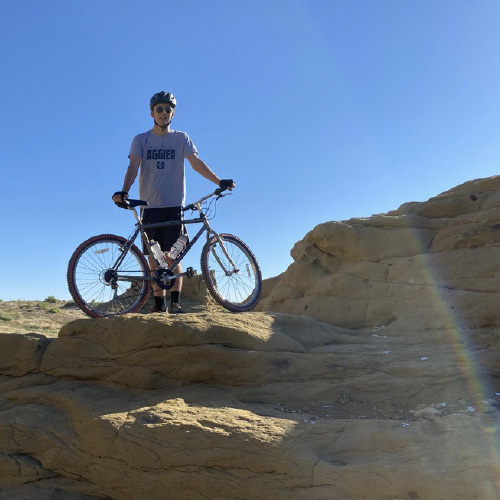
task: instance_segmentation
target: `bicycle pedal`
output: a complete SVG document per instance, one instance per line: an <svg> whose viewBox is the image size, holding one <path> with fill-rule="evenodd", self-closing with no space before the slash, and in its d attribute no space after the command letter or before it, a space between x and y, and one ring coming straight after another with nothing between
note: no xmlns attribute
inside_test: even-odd
<svg viewBox="0 0 500 500"><path fill-rule="evenodd" d="M197 273L197 272L194 268L190 267L189 266L186 270L186 276L189 278L194 277Z"/></svg>

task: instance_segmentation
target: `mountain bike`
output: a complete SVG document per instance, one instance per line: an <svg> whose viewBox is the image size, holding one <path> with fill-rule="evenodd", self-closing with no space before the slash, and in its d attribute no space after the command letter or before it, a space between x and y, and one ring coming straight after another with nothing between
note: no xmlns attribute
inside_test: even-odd
<svg viewBox="0 0 500 500"><path fill-rule="evenodd" d="M116 205L131 211L136 220L135 229L128 239L112 234L104 234L91 237L79 245L69 261L67 279L70 292L76 304L90 317L103 317L139 311L146 303L153 282L164 291L172 288L179 277L191 278L197 273L191 266L183 273L175 274L174 270L205 231L207 238L201 252L200 262L202 275L211 296L221 305L232 312L244 312L252 310L260 299L262 288L261 270L253 253L245 243L234 235L214 232L209 222L215 215L215 206L218 200L226 196L223 189L219 188L194 203L183 207L183 212L198 212L198 216L191 219L148 224L144 224L135 207L147 206L145 201L128 199ZM203 224L198 232L169 267L161 265L150 248L152 244L144 229L176 225L193 224ZM144 255L134 243L139 234L149 255L153 258L157 268L151 269Z"/></svg>

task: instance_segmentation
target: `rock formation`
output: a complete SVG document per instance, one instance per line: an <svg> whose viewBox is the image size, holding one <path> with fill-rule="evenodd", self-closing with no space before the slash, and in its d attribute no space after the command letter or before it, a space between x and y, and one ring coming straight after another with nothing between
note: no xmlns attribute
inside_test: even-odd
<svg viewBox="0 0 500 500"><path fill-rule="evenodd" d="M413 202L404 204L397 210L384 214L338 222L327 222L316 227L294 246L291 253L294 261L287 271L267 286L266 295L259 305L260 309L307 315L319 320L350 328L390 327L394 331L450 330L463 334L480 347L495 343L495 354L488 353L490 369L497 374L498 366L496 331L500 323L498 296L500 289L500 176L465 183L422 203Z"/></svg>
<svg viewBox="0 0 500 500"><path fill-rule="evenodd" d="M338 222L328 222L317 226L295 245L291 252L294 262L275 282L260 305L260 310L273 310L307 315L323 321L352 328L383 326L396 321L446 327L451 319L471 328L500 325L496 294L500 288L500 270L498 265L500 254L500 176L466 183L423 203L412 202L402 205L398 210L384 214Z"/></svg>
<svg viewBox="0 0 500 500"><path fill-rule="evenodd" d="M268 500L498 500L500 492L497 377L499 308L495 304L497 281L496 215L500 215L499 177L467 183L424 203L410 203L389 214L319 225L293 248L294 264L280 277L267 281L260 312L233 315L209 304L183 316L135 314L112 318L79 320L65 325L54 340L35 333L0 335L0 499L69 499Z"/></svg>

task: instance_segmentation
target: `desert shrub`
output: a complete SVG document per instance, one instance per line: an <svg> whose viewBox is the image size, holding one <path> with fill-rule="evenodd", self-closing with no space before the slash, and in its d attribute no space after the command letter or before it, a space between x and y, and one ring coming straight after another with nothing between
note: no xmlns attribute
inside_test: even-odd
<svg viewBox="0 0 500 500"><path fill-rule="evenodd" d="M57 301L57 300L54 296L50 295L52 296L48 296L45 300L45 302L52 303L56 303Z"/></svg>
<svg viewBox="0 0 500 500"><path fill-rule="evenodd" d="M7 321L11 321L12 319L12 317L3 311L0 311L0 320Z"/></svg>
<svg viewBox="0 0 500 500"><path fill-rule="evenodd" d="M46 312L51 313L58 313L59 311L59 309L57 308L51 308Z"/></svg>

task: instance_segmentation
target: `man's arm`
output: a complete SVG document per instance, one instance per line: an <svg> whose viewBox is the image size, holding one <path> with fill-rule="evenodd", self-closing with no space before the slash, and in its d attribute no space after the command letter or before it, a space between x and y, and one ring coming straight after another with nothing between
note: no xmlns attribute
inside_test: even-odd
<svg viewBox="0 0 500 500"><path fill-rule="evenodd" d="M129 156L130 160L125 177L123 184L122 191L128 193L134 182L137 176L140 164L141 158L137 156ZM114 202L122 202L121 195L114 195L112 198ZM124 194L124 199L128 199L128 194Z"/></svg>
<svg viewBox="0 0 500 500"><path fill-rule="evenodd" d="M214 174L212 170L208 167L206 163L198 157L197 153L192 153L187 156L187 158L191 165L193 169L201 175L219 186L221 179Z"/></svg>

